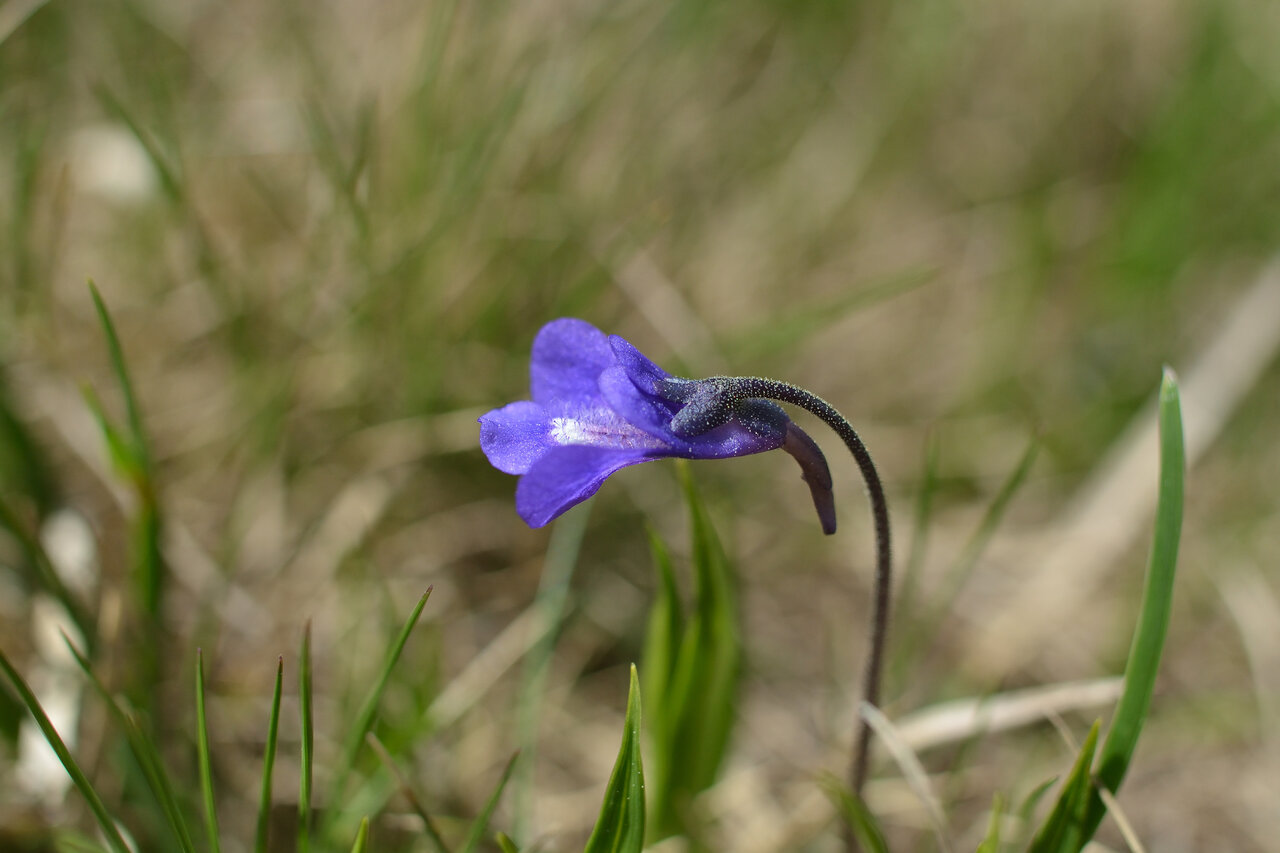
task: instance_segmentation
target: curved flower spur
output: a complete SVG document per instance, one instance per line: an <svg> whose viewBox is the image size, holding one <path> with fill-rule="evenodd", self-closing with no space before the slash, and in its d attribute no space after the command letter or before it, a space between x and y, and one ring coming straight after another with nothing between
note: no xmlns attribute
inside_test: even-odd
<svg viewBox="0 0 1280 853"><path fill-rule="evenodd" d="M515 402L481 416L480 447L496 469L521 476L516 489L516 511L530 526L541 527L595 493L609 475L624 467L660 458L720 459L782 449L799 461L825 534L835 533L836 523L831 478L825 458L815 442L789 418L775 400L802 407L824 420L845 442L866 481L875 523L877 560L876 589L870 652L864 679L864 701L877 706L888 617L891 555L888 510L883 488L868 451L848 421L824 400L794 385L757 377L714 377L697 380L670 376L619 335L608 336L585 321L565 317L546 324L534 339L531 366L531 401ZM850 778L854 793L860 792L866 773L870 730L864 721L859 726Z"/></svg>

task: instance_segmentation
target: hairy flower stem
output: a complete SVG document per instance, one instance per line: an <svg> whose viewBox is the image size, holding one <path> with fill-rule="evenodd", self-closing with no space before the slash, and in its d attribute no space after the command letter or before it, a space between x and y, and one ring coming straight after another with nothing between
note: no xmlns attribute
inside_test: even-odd
<svg viewBox="0 0 1280 853"><path fill-rule="evenodd" d="M718 385L733 402L754 398L767 398L800 407L819 417L835 431L847 446L858 466L866 484L874 521L876 545L875 599L870 634L870 646L863 684L863 698L867 703L878 707L885 649L887 641L891 588L891 543L888 507L882 483L867 448L847 419L822 398L789 383L758 377L713 377L704 381ZM871 729L864 717L859 713L849 779L854 794L860 796L868 770L868 757Z"/></svg>

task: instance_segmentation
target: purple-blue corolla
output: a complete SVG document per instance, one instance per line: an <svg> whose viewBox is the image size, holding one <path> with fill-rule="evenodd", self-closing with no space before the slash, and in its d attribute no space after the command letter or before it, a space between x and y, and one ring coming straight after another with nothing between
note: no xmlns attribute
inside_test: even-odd
<svg viewBox="0 0 1280 853"><path fill-rule="evenodd" d="M712 459L741 456L782 448L797 458L810 485L826 533L835 529L830 476L821 452L776 403L760 398L724 399L723 388L713 380L691 380L670 376L619 335L608 336L585 321L564 317L546 324L534 339L531 366L531 400L512 403L481 416L480 445L492 465L507 473L521 475L516 491L516 511L530 526L541 527L595 493L608 476L627 465L668 457Z"/></svg>

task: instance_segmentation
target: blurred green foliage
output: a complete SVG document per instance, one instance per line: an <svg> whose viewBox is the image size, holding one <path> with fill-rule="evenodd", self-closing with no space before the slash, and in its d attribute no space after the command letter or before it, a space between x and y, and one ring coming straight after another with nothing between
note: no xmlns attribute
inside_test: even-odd
<svg viewBox="0 0 1280 853"><path fill-rule="evenodd" d="M680 603L669 550L656 535L651 535L650 544L659 578L648 624L643 661L645 692L649 697L649 729L653 752L649 795L653 804L649 835L654 841L679 833L697 841L701 835L692 801L716 781L736 722L742 662L742 648L733 569L697 491L687 464L680 464L681 478L690 521L693 600L687 618Z"/></svg>

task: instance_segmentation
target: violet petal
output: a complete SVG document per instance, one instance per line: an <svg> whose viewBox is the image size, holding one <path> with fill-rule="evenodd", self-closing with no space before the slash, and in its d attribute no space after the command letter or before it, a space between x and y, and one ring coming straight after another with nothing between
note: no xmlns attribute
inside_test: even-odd
<svg viewBox="0 0 1280 853"><path fill-rule="evenodd" d="M564 446L550 450L520 479L516 491L516 508L522 519L532 527L542 527L574 505L587 499L597 491L607 477L621 468L654 458L643 450L582 446Z"/></svg>
<svg viewBox="0 0 1280 853"><path fill-rule="evenodd" d="M678 405L644 392L635 385L627 371L620 365L601 372L599 386L602 397L612 409L629 422L664 441L675 439L670 427L671 419Z"/></svg>
<svg viewBox="0 0 1280 853"><path fill-rule="evenodd" d="M646 357L627 340L617 335L610 335L608 340L617 364L622 367L639 390L651 396L657 396L657 382L669 378L670 374L663 370Z"/></svg>
<svg viewBox="0 0 1280 853"><path fill-rule="evenodd" d="M534 401L541 403L556 401L585 401L599 398L598 378L603 370L615 364L615 357L606 335L587 322L574 318L561 318L546 324L536 336L533 344L531 364L531 393Z"/></svg>
<svg viewBox="0 0 1280 853"><path fill-rule="evenodd" d="M551 424L543 406L529 401L519 401L489 412L480 418L480 442L481 448L493 466L508 474L524 474L552 445L549 439Z"/></svg>

